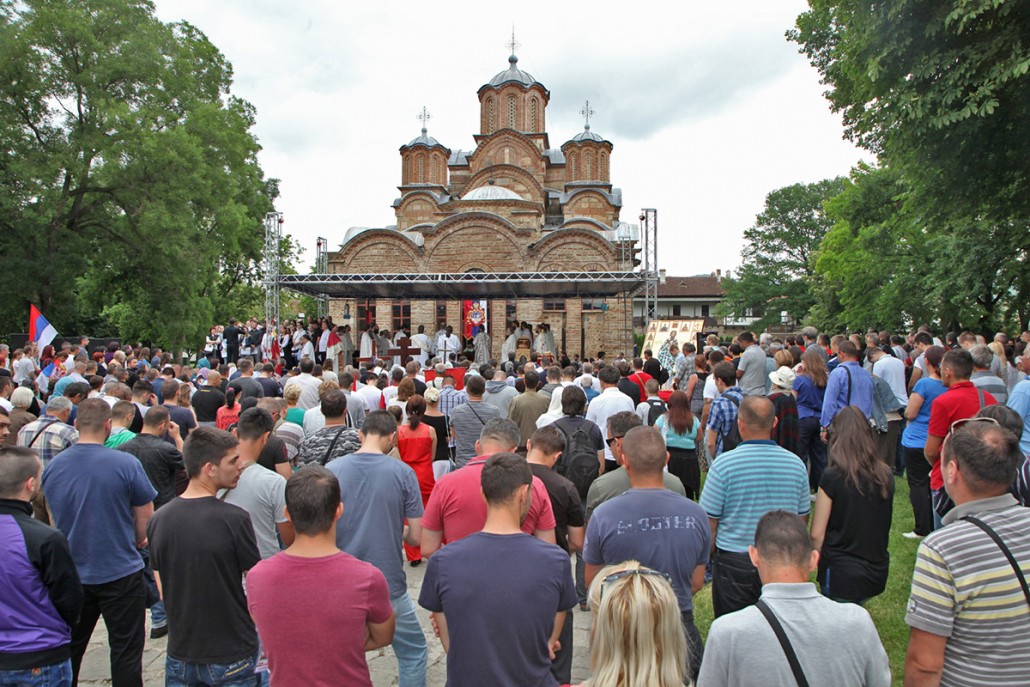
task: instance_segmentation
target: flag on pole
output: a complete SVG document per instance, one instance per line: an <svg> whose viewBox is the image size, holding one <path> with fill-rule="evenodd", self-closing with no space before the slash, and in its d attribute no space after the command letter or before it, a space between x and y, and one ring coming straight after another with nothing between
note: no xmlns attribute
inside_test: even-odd
<svg viewBox="0 0 1030 687"><path fill-rule="evenodd" d="M55 368L54 362L51 362L42 370L35 380L38 388L42 394L49 391L50 376L53 372Z"/></svg>
<svg viewBox="0 0 1030 687"><path fill-rule="evenodd" d="M41 347L49 345L58 334L56 330L46 319L34 305L30 305L29 339Z"/></svg>

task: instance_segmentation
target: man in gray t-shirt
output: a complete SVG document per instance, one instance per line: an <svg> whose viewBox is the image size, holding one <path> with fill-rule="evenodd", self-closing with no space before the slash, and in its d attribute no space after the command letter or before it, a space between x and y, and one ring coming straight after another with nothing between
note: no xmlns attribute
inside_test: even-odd
<svg viewBox="0 0 1030 687"><path fill-rule="evenodd" d="M766 392L766 354L755 342L753 333L743 331L738 338L740 344L744 349L739 362L736 375L745 396L763 396Z"/></svg>
<svg viewBox="0 0 1030 687"><path fill-rule="evenodd" d="M795 514L785 511L770 511L759 522L749 554L763 582L761 601L778 620L797 657L807 682L814 685L860 685L864 687L886 687L892 683L888 658L869 614L858 604L836 602L822 595L809 579L818 562L805 522ZM711 626L697 683L698 687L751 687L798 684L783 649L759 607L753 605L717 618Z"/></svg>
<svg viewBox="0 0 1030 687"><path fill-rule="evenodd" d="M484 402L481 397L474 396L470 392L468 402L455 407L450 416L450 425L455 441L455 466L459 468L465 465L468 461L477 456L475 445L486 423L493 419L501 417L500 413L497 407Z"/></svg>
<svg viewBox="0 0 1030 687"><path fill-rule="evenodd" d="M219 493L219 498L248 512L252 522L259 552L262 559L267 559L280 551L280 545L276 535L278 531L285 545L290 545L294 537L293 529L284 512L286 479L276 472L265 469L251 461L243 470L236 487Z"/></svg>

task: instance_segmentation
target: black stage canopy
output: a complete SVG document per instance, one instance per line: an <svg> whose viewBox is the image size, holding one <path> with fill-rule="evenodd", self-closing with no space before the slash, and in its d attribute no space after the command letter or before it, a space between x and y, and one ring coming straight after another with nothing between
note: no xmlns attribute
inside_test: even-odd
<svg viewBox="0 0 1030 687"><path fill-rule="evenodd" d="M385 274L331 274L283 275L279 277L279 287L314 296L326 296L332 298L398 298L436 300L459 300L477 298L596 298L620 296L630 297L644 288L645 276L637 272L533 272L503 273L475 272L459 273Z"/></svg>

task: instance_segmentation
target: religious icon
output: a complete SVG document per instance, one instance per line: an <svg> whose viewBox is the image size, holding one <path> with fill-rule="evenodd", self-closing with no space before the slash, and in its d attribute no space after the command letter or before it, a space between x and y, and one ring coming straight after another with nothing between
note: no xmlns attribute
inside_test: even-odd
<svg viewBox="0 0 1030 687"><path fill-rule="evenodd" d="M465 312L464 333L467 338L473 338L481 331L485 330L486 316L486 312L482 301L466 301L465 306Z"/></svg>
<svg viewBox="0 0 1030 687"><path fill-rule="evenodd" d="M349 303L344 305L344 308L343 319L347 320L351 319L351 314L350 305Z"/></svg>

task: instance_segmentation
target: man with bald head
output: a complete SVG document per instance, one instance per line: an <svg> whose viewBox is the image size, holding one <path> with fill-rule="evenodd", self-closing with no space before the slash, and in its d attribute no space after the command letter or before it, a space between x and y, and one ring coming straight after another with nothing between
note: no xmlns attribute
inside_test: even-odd
<svg viewBox="0 0 1030 687"><path fill-rule="evenodd" d="M637 426L627 432L622 443L623 467L629 478L630 489L598 506L589 520L584 550L586 564L585 581L588 586L602 567L628 560L638 560L642 565L668 575L676 594L691 655L690 665L692 678L696 678L702 651L701 637L693 621L693 594L702 588L711 544L705 511L696 503L665 488L664 469L668 459L668 453L660 431L653 427Z"/></svg>
<svg viewBox="0 0 1030 687"><path fill-rule="evenodd" d="M780 447L770 437L776 421L772 402L767 397L749 396L741 402L737 420L741 441L737 448L722 454L712 464L699 502L708 515L713 543L712 599L716 618L757 603L761 592L761 580L748 554L748 548L754 544L754 535L759 519L767 512L777 510L795 512L807 522L811 506L806 466L795 454Z"/></svg>

